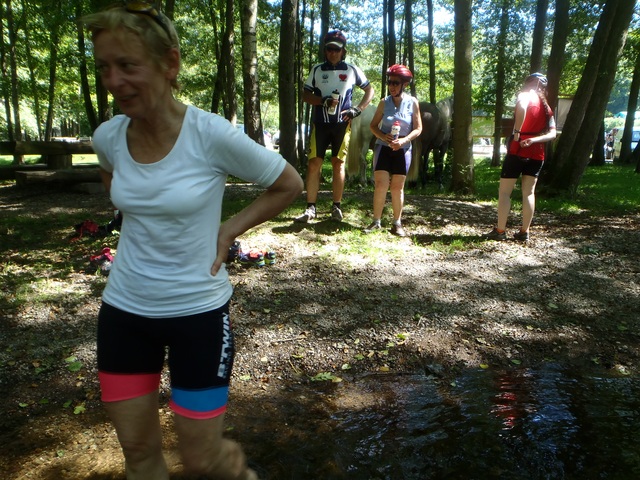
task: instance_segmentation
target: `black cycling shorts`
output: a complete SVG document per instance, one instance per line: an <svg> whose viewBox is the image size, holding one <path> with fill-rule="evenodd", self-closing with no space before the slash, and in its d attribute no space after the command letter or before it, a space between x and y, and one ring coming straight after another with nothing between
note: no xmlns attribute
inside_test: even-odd
<svg viewBox="0 0 640 480"><path fill-rule="evenodd" d="M538 177L542 168L544 161L522 157L512 154L507 154L502 165L501 178L517 179L521 174L534 177Z"/></svg>

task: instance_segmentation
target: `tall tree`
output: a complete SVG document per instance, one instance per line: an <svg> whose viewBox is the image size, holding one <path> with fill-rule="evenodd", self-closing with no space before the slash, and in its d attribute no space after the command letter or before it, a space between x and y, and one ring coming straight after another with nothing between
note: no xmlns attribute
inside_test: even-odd
<svg viewBox="0 0 640 480"><path fill-rule="evenodd" d="M453 140L452 184L451 188L453 192L466 193L474 191L474 167L472 149L472 132L471 128L472 110L472 21L471 8L472 0L454 0L455 22L455 46L454 59L455 73L454 77Z"/></svg>
<svg viewBox="0 0 640 480"><path fill-rule="evenodd" d="M260 92L258 78L258 67L257 44L256 29L258 0L243 0L241 13L242 41L243 75L244 97L243 109L245 129L247 134L256 141L264 146L265 143L260 108Z"/></svg>
<svg viewBox="0 0 640 480"><path fill-rule="evenodd" d="M60 27L59 23L55 21L51 23L50 30L51 40L50 44L48 94L48 105L45 128L45 140L50 140L52 133L54 117L54 110L56 90L58 57L59 39ZM53 12L60 12L61 8L60 0L53 1Z"/></svg>
<svg viewBox="0 0 640 480"><path fill-rule="evenodd" d="M320 40L318 43L318 62L324 61L324 42L322 41L329 30L330 27L333 27L330 24L330 17L331 9L330 0L321 0L320 21Z"/></svg>
<svg viewBox="0 0 640 480"><path fill-rule="evenodd" d="M621 163L625 164L634 162L631 147L631 141L635 118L635 114L638 104L638 96L640 92L640 39L635 38L633 44L634 49L636 56L632 80L629 91L629 96L627 108L628 113L625 120L624 128L621 140L621 149L619 157Z"/></svg>
<svg viewBox="0 0 640 480"><path fill-rule="evenodd" d="M283 0L280 30L280 47L278 67L279 73L279 82L280 140L280 152L285 159L297 167L299 163L296 153L296 89L298 85L296 80L295 63L290 60L296 57L296 50L295 52L298 0Z"/></svg>
<svg viewBox="0 0 640 480"><path fill-rule="evenodd" d="M13 11L11 0L6 0L6 8L7 30L9 42L8 44L10 71L11 97L11 104L13 111L13 119L14 129L12 133L14 141L18 141L22 140L22 132L20 112L19 106L20 102L20 94L18 84L17 40L18 26L14 20ZM20 155L14 155L13 164L18 164L23 162L23 157Z"/></svg>
<svg viewBox="0 0 640 480"><path fill-rule="evenodd" d="M544 37L545 39L547 13L549 1L547 0L537 0L536 5L536 17L532 37L532 44L530 64L530 73L542 71L543 65Z"/></svg>
<svg viewBox="0 0 640 480"><path fill-rule="evenodd" d="M88 74L87 61L85 53L86 49L84 30L82 24L78 22L77 25L77 38L79 67L81 91L83 98L85 110L91 131L94 131L98 126L98 121L91 97L91 91L89 83ZM80 1L76 6L75 13L77 18L83 17L82 4Z"/></svg>
<svg viewBox="0 0 640 480"><path fill-rule="evenodd" d="M590 156L598 134L615 75L618 60L626 39L626 34L634 10L635 2L619 2L615 0L607 0L603 8L580 83L566 121L553 158L541 179L543 184L554 190L574 194L577 189L583 173L590 160Z"/></svg>
<svg viewBox="0 0 640 480"><path fill-rule="evenodd" d="M569 12L570 4L570 0L555 0L555 12L554 27L551 48L547 68L548 87L547 92L547 99L552 108L556 109L558 100L560 80L565 59L565 48L570 30Z"/></svg>
<svg viewBox="0 0 640 480"><path fill-rule="evenodd" d="M3 102L5 109L5 116L7 123L7 139L12 140L14 134L11 107L11 95L10 82L4 81L0 83ZM0 66L3 80L9 78L9 71L7 55L7 47L4 41L0 43ZM0 10L0 38L5 38L5 10L4 4Z"/></svg>
<svg viewBox="0 0 640 480"><path fill-rule="evenodd" d="M219 67L224 64L224 76L223 78L225 95L223 101L225 117L235 125L237 118L237 103L236 92L235 69L235 57L234 53L235 45L235 5L234 0L220 0L220 4L224 4L224 32L221 45L221 60Z"/></svg>
<svg viewBox="0 0 640 480"><path fill-rule="evenodd" d="M28 28L24 30L24 43L26 55L26 61L29 73L29 81L34 113L36 119L37 137L38 140L42 140L44 136L42 130L42 116L40 104L40 96L38 90L38 81L36 77L36 60L33 54L31 32ZM32 10L25 0L22 0L22 10L26 16L37 15L40 13L39 12Z"/></svg>
<svg viewBox="0 0 640 480"><path fill-rule="evenodd" d="M509 24L509 13L512 2L511 0L502 0L500 20L500 29L498 33L496 67L496 101L494 119L494 127L493 150L491 166L499 166L501 161L501 154L500 149L502 142L503 133L502 128L505 105L504 96L506 69L506 42Z"/></svg>
<svg viewBox="0 0 640 480"><path fill-rule="evenodd" d="M407 65L411 72L415 72L414 49L413 15L412 8L413 0L405 0L404 8L405 22L406 27L405 28L406 50ZM413 81L410 86L412 96L416 96L416 85Z"/></svg>
<svg viewBox="0 0 640 480"><path fill-rule="evenodd" d="M396 31L395 26L395 0L387 0L388 7L386 13L387 34L388 52L388 60L387 67L398 62L397 53Z"/></svg>
<svg viewBox="0 0 640 480"><path fill-rule="evenodd" d="M427 40L429 65L429 102L434 104L437 102L436 93L436 78L435 55L435 49L433 29L434 28L433 7L433 0L427 0L427 10L428 32Z"/></svg>

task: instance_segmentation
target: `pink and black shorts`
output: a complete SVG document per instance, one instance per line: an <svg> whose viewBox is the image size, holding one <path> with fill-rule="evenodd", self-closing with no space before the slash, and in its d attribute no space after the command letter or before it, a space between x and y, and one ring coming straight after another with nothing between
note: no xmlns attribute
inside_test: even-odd
<svg viewBox="0 0 640 480"><path fill-rule="evenodd" d="M98 368L103 402L113 402L131 399L151 393L159 388L161 375L167 351L172 390L170 406L176 413L189 418L206 419L225 413L235 350L228 303L218 309L195 315L170 318L148 318L123 311L103 302L98 317Z"/></svg>

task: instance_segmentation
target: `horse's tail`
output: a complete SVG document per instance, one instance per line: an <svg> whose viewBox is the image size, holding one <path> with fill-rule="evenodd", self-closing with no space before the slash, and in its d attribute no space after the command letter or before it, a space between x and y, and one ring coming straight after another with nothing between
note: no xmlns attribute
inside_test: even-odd
<svg viewBox="0 0 640 480"><path fill-rule="evenodd" d="M348 175L358 175L360 171L360 154L362 147L363 138L362 131L362 116L359 116L351 120L351 127L349 144L347 154L347 171Z"/></svg>

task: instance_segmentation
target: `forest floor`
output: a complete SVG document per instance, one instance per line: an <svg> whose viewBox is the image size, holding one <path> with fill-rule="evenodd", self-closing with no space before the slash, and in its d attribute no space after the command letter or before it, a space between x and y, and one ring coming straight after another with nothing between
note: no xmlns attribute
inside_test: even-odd
<svg viewBox="0 0 640 480"><path fill-rule="evenodd" d="M538 211L529 243L482 241L495 219L494 207L436 196L407 195L405 224L411 236L397 239L386 232L374 233L376 242L358 254L335 241L349 231L356 240L362 227L353 212L358 204L368 209L372 192L346 192L344 223L331 222L323 210L319 221L306 225L294 224L291 217L282 216L240 239L244 247L272 247L277 253L277 264L260 269L229 265L235 292L231 307L237 348L227 421L228 435L241 441L263 479L288 478L284 452L297 449L305 433L313 432L317 441L331 443L337 434L329 413L350 408L362 401L355 395L338 395L364 375L423 374L445 386L464 370L482 368L533 368L550 361L577 370L636 376L640 367L640 216L593 217L587 212L561 217ZM10 299L30 289L38 290L37 300L26 304L0 303L0 478L5 479L123 479L122 457L115 434L100 403L95 362L96 317L105 278L88 267L88 256L99 251L103 241L87 238L70 243L74 225L63 223L73 217L108 221L109 203L107 195L33 188L21 189L9 185L0 187L0 211L14 220L0 230L3 298ZM167 457L175 479L180 477L169 411L167 378L163 378L161 416L166 436ZM317 469L314 478L345 478L322 461L322 451L306 459ZM227 189L231 198L252 196L250 187L237 185ZM26 251L21 245L37 234L42 236L42 247ZM330 203L327 192L322 192L322 205ZM105 239L104 243L116 247L115 239Z"/></svg>

